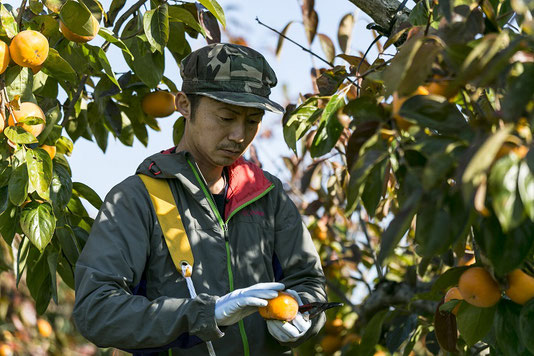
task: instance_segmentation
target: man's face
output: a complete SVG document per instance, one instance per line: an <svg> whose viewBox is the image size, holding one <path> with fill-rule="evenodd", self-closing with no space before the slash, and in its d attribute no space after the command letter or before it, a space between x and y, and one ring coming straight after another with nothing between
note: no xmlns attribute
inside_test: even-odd
<svg viewBox="0 0 534 356"><path fill-rule="evenodd" d="M221 167L230 165L242 155L249 146L259 130L264 113L262 109L232 105L202 96L195 111L187 122L183 139L186 145L200 165L207 165L215 167Z"/></svg>

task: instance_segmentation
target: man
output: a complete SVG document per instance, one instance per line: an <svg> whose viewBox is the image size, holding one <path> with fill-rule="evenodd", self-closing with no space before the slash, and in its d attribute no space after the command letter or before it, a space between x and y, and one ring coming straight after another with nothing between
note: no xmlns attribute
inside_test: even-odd
<svg viewBox="0 0 534 356"><path fill-rule="evenodd" d="M262 55L248 47L226 44L212 44L193 52L183 60L181 67L183 86L176 99L176 107L186 120L185 131L177 147L149 157L139 167L136 173L167 181L170 186L185 228L194 260L192 280L197 296L191 298L185 278L174 265L148 193L139 176L131 176L110 191L95 221L89 238L76 266L76 301L73 314L76 324L83 335L98 345L146 352L172 350L173 355L208 355L206 343L210 340L217 355L273 355L290 354L290 349L318 332L324 323L324 313L312 320L299 313L293 321L264 320L256 311L281 290L288 289L302 303L325 302L324 277L316 250L296 208L285 193L278 179L241 158L259 130L264 110L283 113L282 107L269 99L270 90L277 82L275 74Z"/></svg>

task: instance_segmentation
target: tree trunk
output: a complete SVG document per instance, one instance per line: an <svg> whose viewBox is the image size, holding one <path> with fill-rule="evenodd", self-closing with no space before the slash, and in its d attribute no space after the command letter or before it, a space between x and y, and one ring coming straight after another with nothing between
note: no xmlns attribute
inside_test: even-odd
<svg viewBox="0 0 534 356"><path fill-rule="evenodd" d="M393 23L393 28L390 28L392 24L391 20L395 17L397 10L401 3L397 0L348 0L372 18L374 22L384 29L384 35L388 36L398 31L395 30L403 23L407 21L410 11L406 8L400 11L394 24Z"/></svg>

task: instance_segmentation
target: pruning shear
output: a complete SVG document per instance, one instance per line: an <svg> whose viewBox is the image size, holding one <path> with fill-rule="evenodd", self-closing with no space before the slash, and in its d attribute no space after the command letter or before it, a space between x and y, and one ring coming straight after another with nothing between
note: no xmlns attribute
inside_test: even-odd
<svg viewBox="0 0 534 356"><path fill-rule="evenodd" d="M300 306L299 306L298 310L301 314L302 313L308 312L307 318L312 319L316 317L322 313L324 311L331 308L344 306L343 305L343 303L335 302L311 302L313 303L304 304Z"/></svg>

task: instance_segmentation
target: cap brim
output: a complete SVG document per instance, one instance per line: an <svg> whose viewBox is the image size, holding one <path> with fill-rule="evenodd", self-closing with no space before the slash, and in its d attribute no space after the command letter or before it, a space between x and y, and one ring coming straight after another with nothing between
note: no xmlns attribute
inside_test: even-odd
<svg viewBox="0 0 534 356"><path fill-rule="evenodd" d="M252 107L261 109L280 114L284 114L285 111L283 107L277 103L269 99L255 94L249 93L240 93L224 91L219 92L215 91L216 92L196 92L191 94L203 95L219 101L234 105L248 107Z"/></svg>

